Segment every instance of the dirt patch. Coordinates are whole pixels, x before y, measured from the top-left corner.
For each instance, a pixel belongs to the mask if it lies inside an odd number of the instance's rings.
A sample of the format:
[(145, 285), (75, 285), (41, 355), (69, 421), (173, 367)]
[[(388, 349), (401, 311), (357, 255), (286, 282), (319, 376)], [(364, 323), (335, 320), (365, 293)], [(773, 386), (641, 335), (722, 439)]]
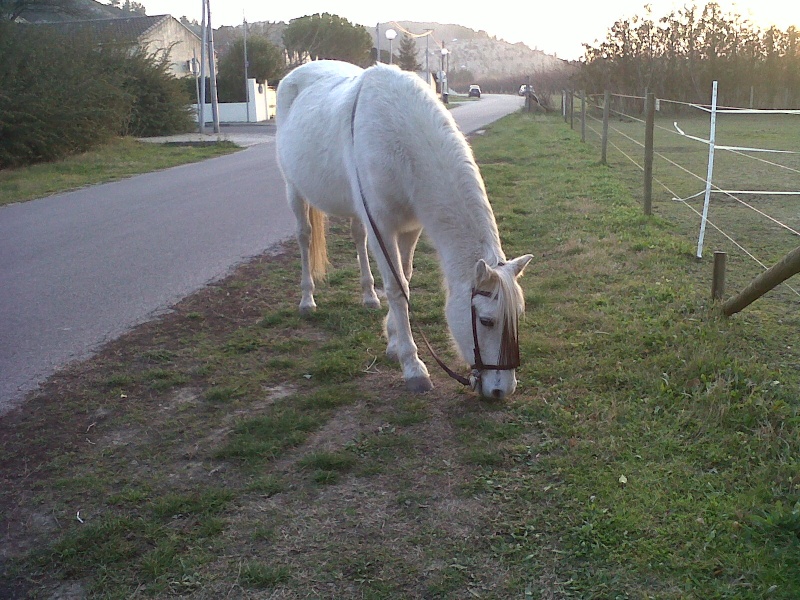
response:
[[(333, 598), (360, 597), (365, 586), (376, 589), (402, 591), (404, 597), (428, 597), (439, 581), (451, 581), (451, 574), (472, 569), (456, 562), (464, 547), (486, 545), (492, 514), (491, 502), (470, 493), (464, 485), (474, 479), (477, 469), (465, 463), (455, 420), (473, 408), (460, 396), (454, 396), (446, 378), (434, 392), (424, 395), (425, 415), (412, 425), (397, 425), (397, 409), (410, 399), (404, 390), (390, 384), (395, 374), (369, 378), (363, 386), (386, 383), (389, 393), (339, 410), (329, 422), (296, 451), (274, 463), (269, 472), (278, 473), (289, 483), (286, 491), (267, 498), (257, 496), (243, 502), (233, 520), (246, 525), (238, 528), (234, 547), (249, 549), (244, 554), (288, 567), (292, 574), (291, 586), (278, 586), (275, 597), (297, 597), (298, 590), (304, 590), (303, 596)], [(315, 485), (310, 472), (297, 465), (300, 460), (312, 453), (348, 449), (360, 456), (356, 465), (334, 485)], [(472, 573), (463, 581), (469, 590), (485, 592), (496, 588), (502, 575), (492, 572)], [(269, 530), (266, 539), (256, 540), (248, 532)]]

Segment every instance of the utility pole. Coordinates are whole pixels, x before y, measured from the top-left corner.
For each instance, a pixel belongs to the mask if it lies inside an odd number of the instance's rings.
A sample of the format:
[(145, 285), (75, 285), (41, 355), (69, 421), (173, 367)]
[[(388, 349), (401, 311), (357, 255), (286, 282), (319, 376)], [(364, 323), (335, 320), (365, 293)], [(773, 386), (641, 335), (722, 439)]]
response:
[(209, 50), (208, 48), (209, 60), (210, 84), (212, 99), (212, 114), (214, 126), (214, 133), (220, 133), (219, 112), (216, 83), (215, 58), (213, 35), (213, 30), (211, 18), (210, 0), (205, 0), (208, 14), (207, 22), (208, 34), (208, 40)]
[(207, 13), (206, 4), (206, 0), (202, 0), (202, 9), (201, 28), (202, 32), (201, 53), (201, 60), (200, 77), (201, 81), (200, 88), (200, 96), (198, 110), (198, 119), (199, 133), (205, 134), (205, 114), (206, 92), (207, 37), (206, 20)]
[(428, 29), (426, 35), (426, 50), (425, 54), (426, 56), (426, 84), (430, 84), (430, 80), (429, 57), (429, 47), (430, 35), (432, 30)]
[(249, 93), (248, 70), (247, 41), (247, 22), (245, 17), (243, 15), (243, 22), (244, 34), (243, 38), (244, 54), (244, 78), (245, 90), (246, 106), (247, 122), (250, 123), (250, 106), (249, 104), (250, 100)]
[[(441, 57), (440, 85), (443, 104), (448, 104), (449, 100), (447, 76), (447, 68), (449, 66), (448, 51), (445, 46), (444, 39), (442, 42)], [(448, 61), (447, 66), (445, 64), (446, 58)]]

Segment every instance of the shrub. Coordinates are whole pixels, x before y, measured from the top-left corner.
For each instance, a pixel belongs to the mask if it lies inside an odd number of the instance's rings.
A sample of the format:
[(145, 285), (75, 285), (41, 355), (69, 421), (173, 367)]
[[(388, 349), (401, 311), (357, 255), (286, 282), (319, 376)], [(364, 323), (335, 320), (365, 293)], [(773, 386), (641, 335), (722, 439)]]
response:
[(118, 135), (157, 135), (189, 130), (192, 122), (187, 108), (190, 100), (179, 82), (169, 75), (165, 58), (130, 51), (128, 46), (100, 44), (86, 36), (73, 35), (68, 38), (50, 27), (0, 23), (0, 169), (53, 160), (89, 150)]
[(187, 86), (169, 72), (169, 57), (167, 52), (159, 52), (151, 54), (138, 50), (131, 52), (110, 52), (103, 50), (107, 71), (116, 75), (118, 83), (129, 97), (130, 105), (126, 121), (119, 134), (143, 137), (186, 132), (193, 126), (189, 106), (195, 100), (187, 91)]
[(33, 28), (0, 23), (0, 168), (57, 159), (62, 156), (87, 150), (115, 135), (121, 127), (130, 101), (124, 90), (115, 85), (109, 73), (105, 71), (88, 44), (73, 39), (70, 44), (61, 36)]

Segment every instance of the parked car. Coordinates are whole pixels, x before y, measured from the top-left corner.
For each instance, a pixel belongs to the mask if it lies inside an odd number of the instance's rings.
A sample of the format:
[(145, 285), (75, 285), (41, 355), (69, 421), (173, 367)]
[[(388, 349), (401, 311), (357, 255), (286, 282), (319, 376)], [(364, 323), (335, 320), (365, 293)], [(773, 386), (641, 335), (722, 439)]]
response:
[(481, 96), (481, 90), (479, 86), (474, 84), (470, 86), (468, 94), (468, 97), (475, 97), (480, 98)]

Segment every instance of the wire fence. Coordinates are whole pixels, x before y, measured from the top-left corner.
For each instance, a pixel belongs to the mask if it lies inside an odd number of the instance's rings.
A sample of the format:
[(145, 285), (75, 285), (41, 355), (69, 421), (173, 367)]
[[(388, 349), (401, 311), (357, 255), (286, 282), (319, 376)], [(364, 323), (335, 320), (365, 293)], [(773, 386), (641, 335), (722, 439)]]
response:
[[(734, 291), (743, 287), (800, 245), (800, 110), (765, 110), (716, 106), (716, 94), (712, 92), (712, 104), (705, 105), (641, 96), (613, 94), (590, 95), (565, 91), (562, 98), (562, 114), (573, 129), (580, 127), (582, 140), (600, 145), (601, 161), (613, 168), (643, 173), (643, 210), (676, 223), (697, 246), (696, 257), (702, 257), (703, 247), (728, 253), (729, 287)], [(769, 294), (795, 310), (800, 301), (800, 283), (790, 280)], [(652, 117), (648, 119), (648, 100), (653, 103)]]

